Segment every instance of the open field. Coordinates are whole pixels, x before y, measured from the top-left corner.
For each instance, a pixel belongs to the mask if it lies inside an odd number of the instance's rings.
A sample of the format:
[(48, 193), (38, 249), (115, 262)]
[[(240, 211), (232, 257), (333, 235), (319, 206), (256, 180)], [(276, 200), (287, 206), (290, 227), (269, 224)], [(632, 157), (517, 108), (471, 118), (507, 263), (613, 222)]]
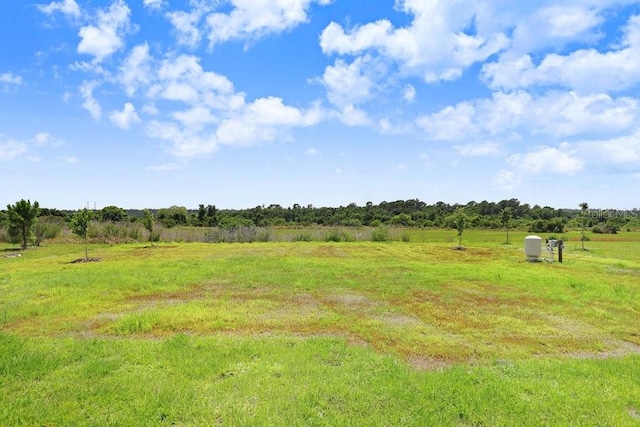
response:
[(52, 244), (23, 252), (20, 258), (5, 258), (8, 248), (0, 256), (0, 425), (624, 425), (640, 425), (640, 232), (625, 232), (615, 236), (593, 235), (582, 252), (578, 231), (559, 236), (567, 239), (564, 263), (526, 263), (522, 251), (523, 232), (511, 232), (511, 245), (504, 244), (504, 232), (466, 231), (463, 238), (464, 251), (452, 250), (456, 232), (406, 229), (410, 241), (330, 243), (317, 242), (232, 244), (91, 245), (88, 256), (102, 258), (101, 262), (72, 264), (85, 253), (82, 245)]

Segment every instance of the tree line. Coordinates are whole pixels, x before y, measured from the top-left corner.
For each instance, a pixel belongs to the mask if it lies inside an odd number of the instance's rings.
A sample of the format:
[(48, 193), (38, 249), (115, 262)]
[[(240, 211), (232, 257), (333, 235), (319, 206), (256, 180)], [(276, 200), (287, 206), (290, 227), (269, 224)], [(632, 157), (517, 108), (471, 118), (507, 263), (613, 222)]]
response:
[(321, 207), (294, 205), (287, 208), (277, 204), (257, 206), (249, 209), (219, 209), (213, 204), (200, 204), (197, 209), (188, 209), (182, 206), (172, 206), (167, 208), (139, 210), (110, 206), (97, 210), (84, 209), (75, 211), (41, 208), (37, 201), (21, 200), (0, 212), (0, 222), (6, 230), (11, 242), (22, 243), (25, 248), (29, 241), (37, 245), (43, 240), (56, 235), (62, 227), (67, 226), (79, 236), (86, 240), (87, 224), (92, 221), (117, 223), (126, 222), (140, 222), (152, 235), (154, 223), (166, 228), (179, 226), (214, 227), (229, 229), (240, 227), (274, 227), (325, 226), (361, 227), (397, 226), (408, 227), (461, 228), (506, 228), (507, 232), (511, 228), (525, 229), (532, 232), (562, 233), (567, 227), (588, 228), (594, 232), (615, 233), (626, 227), (635, 227), (640, 225), (638, 208), (628, 211), (606, 210), (589, 210), (587, 203), (582, 203), (575, 209), (556, 209), (548, 206), (530, 205), (515, 199), (503, 200), (499, 202), (473, 201), (464, 204), (451, 204), (440, 202), (429, 204), (416, 199), (376, 203), (368, 202), (362, 206), (352, 203), (346, 206), (334, 207)]

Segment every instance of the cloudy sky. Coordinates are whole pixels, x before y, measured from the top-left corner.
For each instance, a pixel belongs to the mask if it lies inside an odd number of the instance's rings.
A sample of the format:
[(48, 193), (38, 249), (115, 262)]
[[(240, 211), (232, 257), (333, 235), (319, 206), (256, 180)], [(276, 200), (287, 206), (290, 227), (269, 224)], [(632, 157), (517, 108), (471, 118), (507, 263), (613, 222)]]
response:
[(640, 0), (279, 0), (65, 0), (39, 3), (26, 0), (3, 0), (0, 18), (0, 202), (3, 206), (23, 198), (39, 201), (42, 206), (66, 209), (112, 205), (134, 208), (214, 204), (221, 208), (246, 208), (268, 204), (330, 206), (417, 198), (427, 203), (517, 199), (524, 203), (574, 208), (584, 200), (594, 208), (640, 208)]

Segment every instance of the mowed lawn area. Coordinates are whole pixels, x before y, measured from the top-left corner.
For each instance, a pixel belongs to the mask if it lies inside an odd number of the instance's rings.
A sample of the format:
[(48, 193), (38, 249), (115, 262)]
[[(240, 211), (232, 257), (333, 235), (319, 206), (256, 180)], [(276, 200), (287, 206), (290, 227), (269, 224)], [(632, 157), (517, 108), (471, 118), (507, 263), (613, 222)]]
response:
[(0, 250), (0, 425), (136, 425), (287, 425), (366, 426), (485, 425), (640, 425), (640, 233), (624, 232), (616, 236), (593, 236), (583, 252), (578, 232), (568, 234), (563, 263), (526, 263), (522, 232), (510, 233), (511, 245), (504, 244), (505, 232), (465, 231), (462, 242), (466, 250), (454, 250), (455, 231), (410, 230), (409, 242), (278, 242), (243, 244), (164, 243), (153, 245), (90, 245), (88, 254), (101, 262), (71, 263), (85, 254), (82, 244), (51, 243), (10, 258), (14, 248), (4, 245)]

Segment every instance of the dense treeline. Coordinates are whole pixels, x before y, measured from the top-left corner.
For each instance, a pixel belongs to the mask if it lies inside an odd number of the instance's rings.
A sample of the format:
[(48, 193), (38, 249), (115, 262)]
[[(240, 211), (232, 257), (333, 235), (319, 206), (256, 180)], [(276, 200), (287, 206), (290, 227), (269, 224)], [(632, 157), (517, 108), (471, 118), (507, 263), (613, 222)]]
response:
[[(192, 210), (179, 206), (150, 210), (159, 224), (168, 229), (178, 225), (227, 228), (242, 227), (329, 226), (359, 227), (364, 226), (376, 227), (381, 225), (415, 227), (453, 227), (453, 214), (463, 208), (469, 228), (518, 228), (536, 232), (562, 232), (567, 227), (586, 227), (596, 232), (614, 233), (626, 227), (634, 227), (639, 225), (640, 210), (636, 209), (628, 211), (606, 210), (557, 209), (546, 206), (523, 204), (517, 199), (503, 200), (497, 203), (485, 201), (479, 202), (472, 201), (464, 205), (440, 202), (429, 204), (416, 199), (376, 203), (367, 202), (363, 207), (353, 203), (346, 206), (334, 207), (295, 206), (285, 207), (275, 204), (247, 209), (217, 209), (215, 205), (202, 205)], [(94, 220), (117, 223), (142, 221), (143, 210), (127, 210), (113, 205), (93, 212)], [(41, 208), (38, 217), (46, 219), (45, 223), (59, 224), (64, 221), (68, 223), (74, 212), (55, 209)], [(0, 220), (6, 224), (7, 211), (1, 211)]]
[[(556, 209), (546, 206), (522, 204), (516, 199), (504, 200), (497, 203), (484, 201), (480, 202), (472, 201), (464, 205), (439, 202), (431, 205), (416, 199), (389, 202), (382, 202), (376, 205), (370, 202), (361, 207), (354, 203), (338, 207), (320, 207), (295, 205), (286, 208), (279, 205), (259, 206), (250, 209), (234, 210), (217, 209), (214, 205), (201, 204), (197, 210), (189, 210), (184, 207), (172, 207), (153, 211), (158, 221), (165, 227), (184, 225), (231, 228), (241, 226), (267, 227), (272, 226), (337, 226), (354, 227), (369, 226), (374, 227), (382, 225), (414, 227), (435, 227), (439, 228), (454, 227), (453, 220), (454, 213), (462, 208), (467, 216), (469, 228), (523, 228), (536, 232), (562, 232), (567, 227), (579, 227), (583, 225), (604, 232), (616, 232), (625, 227), (638, 225), (640, 212), (636, 209), (630, 211), (592, 210), (585, 212), (580, 209)], [(140, 211), (128, 211), (130, 218), (140, 217)], [(103, 218), (105, 210), (109, 212), (116, 208), (111, 207), (103, 209)]]

